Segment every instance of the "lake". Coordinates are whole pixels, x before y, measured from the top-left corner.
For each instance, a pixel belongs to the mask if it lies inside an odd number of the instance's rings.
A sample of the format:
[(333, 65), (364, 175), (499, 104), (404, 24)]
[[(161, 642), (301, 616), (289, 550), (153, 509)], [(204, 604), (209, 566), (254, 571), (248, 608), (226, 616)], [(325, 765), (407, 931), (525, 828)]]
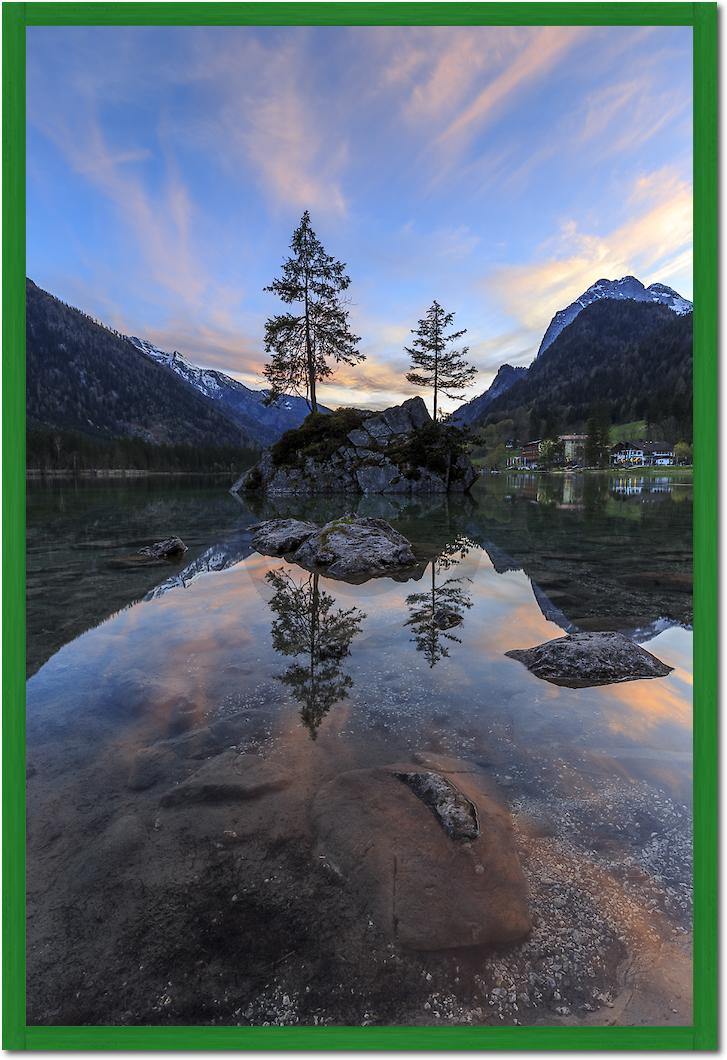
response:
[[(662, 474), (494, 475), (482, 478), (467, 497), (405, 499), (388, 497), (238, 499), (220, 479), (65, 480), (29, 484), (27, 517), (28, 1023), (191, 1024), (689, 1023), (691, 1019), (691, 622), (692, 486), (688, 475)], [(365, 888), (350, 888), (319, 852), (312, 808), (322, 789), (342, 774), (390, 763), (430, 760), (470, 762), (511, 812), (516, 846), (528, 887), (534, 929), (526, 940), (508, 948), (416, 951), (401, 946), (372, 911)], [(316, 575), (253, 550), (249, 526), (263, 518), (282, 516), (323, 521), (350, 511), (384, 518), (412, 541), (419, 563), (407, 580), (379, 577), (357, 586)], [(506, 654), (576, 630), (620, 630), (674, 669), (667, 677), (576, 690), (543, 682)], [(244, 751), (285, 776), (253, 799), (180, 799), (179, 792), (209, 761)], [(141, 566), (130, 558), (141, 546), (174, 534), (190, 547), (178, 561)], [(329, 646), (313, 659), (311, 630)]]

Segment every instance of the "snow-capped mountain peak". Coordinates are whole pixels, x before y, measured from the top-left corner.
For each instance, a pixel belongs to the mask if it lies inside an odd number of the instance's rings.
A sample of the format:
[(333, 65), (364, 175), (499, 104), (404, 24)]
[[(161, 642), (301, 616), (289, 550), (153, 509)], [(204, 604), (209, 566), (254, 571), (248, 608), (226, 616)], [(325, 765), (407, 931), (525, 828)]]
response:
[(693, 304), (671, 288), (661, 283), (654, 283), (647, 287), (636, 277), (628, 275), (619, 279), (611, 280), (604, 278), (598, 280), (566, 308), (557, 312), (552, 319), (545, 333), (538, 352), (538, 357), (549, 347), (566, 326), (572, 322), (585, 307), (600, 299), (627, 299), (644, 302), (651, 302), (664, 304), (676, 314), (681, 315), (692, 312)]
[(218, 396), (224, 385), (230, 385), (243, 390), (252, 395), (254, 391), (228, 376), (214, 370), (200, 368), (188, 363), (178, 351), (168, 352), (160, 349), (147, 341), (134, 336), (129, 336), (129, 341), (149, 357), (173, 371), (196, 389), (209, 397)]
[(274, 406), (266, 406), (264, 402), (268, 391), (253, 389), (220, 371), (198, 367), (188, 362), (179, 351), (167, 352), (136, 336), (128, 336), (128, 340), (140, 351), (181, 378), (189, 385), (212, 401), (221, 405), (228, 417), (243, 427), (262, 444), (271, 444), (285, 431), (299, 426), (310, 410), (304, 398), (286, 395)]

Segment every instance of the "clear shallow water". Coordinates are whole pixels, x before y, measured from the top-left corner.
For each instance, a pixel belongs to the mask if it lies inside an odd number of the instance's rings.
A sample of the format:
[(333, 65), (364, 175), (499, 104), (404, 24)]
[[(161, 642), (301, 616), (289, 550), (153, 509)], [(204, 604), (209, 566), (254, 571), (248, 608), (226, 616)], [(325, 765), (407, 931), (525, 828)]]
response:
[[(411, 502), (382, 498), (360, 499), (358, 513), (383, 516), (412, 540), (421, 564), (410, 580), (376, 579), (357, 586), (316, 576), (251, 550), (249, 524), (274, 514), (326, 520), (352, 507), (351, 498), (284, 499), (252, 504), (229, 497), (220, 483), (187, 482), (30, 486), (28, 519), (29, 661), (28, 708), (30, 907), (30, 1003), (36, 1022), (265, 1022), (260, 1013), (288, 1011), (281, 998), (268, 1000), (279, 974), (289, 997), (305, 992), (270, 924), (282, 915), (258, 910), (232, 928), (266, 932), (272, 952), (249, 956), (254, 980), (240, 982), (238, 963), (214, 950), (221, 970), (213, 986), (197, 972), (167, 1004), (161, 999), (174, 967), (210, 959), (203, 938), (181, 956), (171, 941), (183, 929), (195, 937), (170, 881), (188, 880), (205, 912), (220, 898), (206, 870), (230, 829), (192, 807), (169, 818), (159, 811), (160, 795), (230, 745), (285, 764), (296, 778), (285, 801), (270, 810), (287, 828), (240, 819), (234, 827), (248, 830), (246, 878), (257, 903), (276, 871), (284, 915), (303, 918), (294, 895), (313, 887), (312, 902), (329, 902), (314, 886), (306, 808), (319, 786), (341, 772), (438, 752), (476, 763), (506, 795), (517, 819), (545, 813), (560, 845), (559, 864), (588, 862), (628, 891), (640, 887), (644, 914), (663, 916), (670, 945), (689, 928), (689, 810), (691, 779), (691, 484), (665, 476), (499, 476), (479, 482), (470, 498)], [(667, 678), (587, 689), (560, 688), (538, 680), (504, 652), (534, 645), (573, 629), (621, 629), (675, 669)], [(327, 1022), (362, 1022), (367, 1007), (387, 1008), (361, 981), (353, 1011), (335, 1000), (341, 952), (363, 946), (348, 922), (345, 904), (330, 915), (331, 936), (306, 984), (318, 983), (316, 1016)], [(373, 1020), (432, 1022), (412, 983), (419, 983), (419, 964), (406, 958), (391, 996), (399, 1007)], [(191, 546), (180, 562), (142, 569), (117, 566), (125, 554), (175, 532)], [(129, 786), (139, 751), (172, 748), (149, 787)], [(529, 857), (546, 855), (524, 831), (519, 838), (535, 906), (547, 899)], [(451, 1005), (465, 1021), (477, 991), (473, 971)], [(74, 950), (66, 985), (56, 982), (65, 940)], [(105, 970), (106, 994), (83, 984), (101, 963)], [(211, 1004), (221, 980), (234, 984), (237, 998)], [(627, 938), (613, 911), (603, 922), (615, 940)], [(537, 962), (522, 952), (513, 959), (525, 977)], [(102, 941), (88, 928), (96, 916), (105, 924)], [(130, 973), (139, 963), (147, 969), (131, 988)], [(298, 1000), (294, 1018), (306, 1023), (306, 1006)], [(533, 1020), (549, 1004), (533, 997)], [(274, 985), (254, 979), (256, 962)], [(147, 936), (138, 928), (157, 909)], [(475, 975), (488, 977), (486, 959)]]

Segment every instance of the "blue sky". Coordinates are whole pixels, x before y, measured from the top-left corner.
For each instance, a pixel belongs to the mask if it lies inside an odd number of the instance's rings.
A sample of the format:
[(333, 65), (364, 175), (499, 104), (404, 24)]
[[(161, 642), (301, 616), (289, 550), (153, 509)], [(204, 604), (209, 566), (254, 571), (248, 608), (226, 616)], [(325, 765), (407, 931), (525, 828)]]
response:
[(481, 373), (469, 397), (484, 390), (501, 363), (528, 364), (552, 315), (597, 279), (632, 273), (647, 283), (661, 280), (692, 298), (692, 30), (678, 27), (109, 28), (35, 27), (28, 29), (28, 274), (41, 286), (117, 328), (261, 387), (263, 321), (280, 306), (263, 288), (278, 273), (294, 227), (306, 207), (328, 251), (349, 264), (352, 321), (368, 359), (360, 367), (341, 369), (319, 395), (326, 403), (384, 406), (411, 394), (403, 345), (434, 297), (456, 314)]

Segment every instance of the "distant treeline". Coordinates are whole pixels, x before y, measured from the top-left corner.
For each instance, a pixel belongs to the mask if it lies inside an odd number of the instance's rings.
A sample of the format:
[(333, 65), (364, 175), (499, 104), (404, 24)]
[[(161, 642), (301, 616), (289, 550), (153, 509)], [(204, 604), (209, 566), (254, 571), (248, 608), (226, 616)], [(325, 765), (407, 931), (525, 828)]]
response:
[(215, 446), (201, 446), (181, 443), (156, 445), (137, 437), (121, 437), (109, 440), (94, 438), (79, 432), (40, 427), (30, 427), (27, 432), (27, 450), (26, 465), (29, 470), (50, 471), (66, 470), (77, 471), (112, 469), (123, 469), (174, 472), (235, 472), (255, 461), (258, 455), (255, 451), (227, 445)]

